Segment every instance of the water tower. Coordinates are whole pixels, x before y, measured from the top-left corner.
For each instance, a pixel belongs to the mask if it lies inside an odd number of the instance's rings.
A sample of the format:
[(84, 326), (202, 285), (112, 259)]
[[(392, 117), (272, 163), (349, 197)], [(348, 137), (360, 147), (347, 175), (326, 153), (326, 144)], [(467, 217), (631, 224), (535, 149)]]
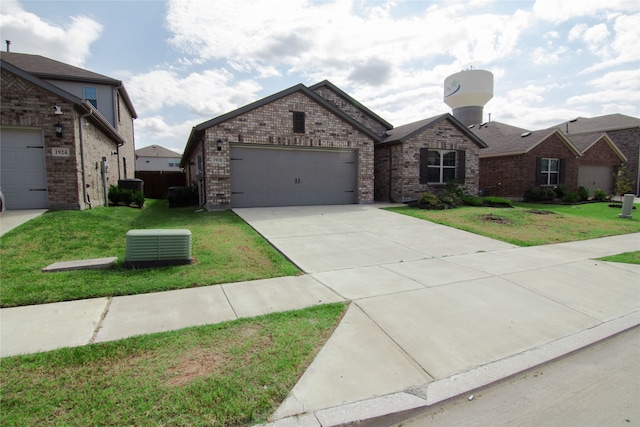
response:
[(494, 75), (490, 72), (485, 70), (481, 70), (469, 69), (453, 74), (446, 78), (444, 82), (444, 101), (453, 111), (451, 114), (467, 126), (474, 124), (483, 123), (483, 107), (493, 96)]

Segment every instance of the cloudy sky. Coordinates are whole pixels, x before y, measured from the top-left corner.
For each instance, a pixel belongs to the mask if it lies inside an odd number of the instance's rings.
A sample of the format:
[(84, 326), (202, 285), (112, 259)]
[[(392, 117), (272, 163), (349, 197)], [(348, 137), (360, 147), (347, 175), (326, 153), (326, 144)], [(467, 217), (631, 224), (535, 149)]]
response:
[(451, 111), (443, 101), (443, 81), (450, 74), (470, 68), (491, 70), (495, 80), (494, 97), (485, 107), (485, 117), (527, 129), (539, 129), (580, 116), (591, 117), (615, 112), (640, 117), (640, 4), (639, 0), (422, 1), (344, 0), (224, 0), (68, 1), (0, 0), (0, 38), (11, 41), (10, 51), (42, 55), (124, 81), (139, 116), (135, 123), (136, 149), (152, 144), (182, 150), (191, 129), (195, 125), (299, 83), (312, 85), (326, 78), (395, 126)]

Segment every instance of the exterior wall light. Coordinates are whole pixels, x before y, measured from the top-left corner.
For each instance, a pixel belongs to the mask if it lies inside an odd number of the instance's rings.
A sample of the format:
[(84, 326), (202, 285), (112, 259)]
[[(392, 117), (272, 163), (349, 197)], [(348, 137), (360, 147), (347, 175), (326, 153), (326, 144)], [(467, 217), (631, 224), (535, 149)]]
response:
[(217, 142), (217, 151), (221, 151), (222, 150), (223, 142), (221, 139), (218, 139)]
[(63, 126), (58, 122), (54, 125), (54, 129), (56, 133), (57, 138), (58, 137), (62, 137), (62, 132)]

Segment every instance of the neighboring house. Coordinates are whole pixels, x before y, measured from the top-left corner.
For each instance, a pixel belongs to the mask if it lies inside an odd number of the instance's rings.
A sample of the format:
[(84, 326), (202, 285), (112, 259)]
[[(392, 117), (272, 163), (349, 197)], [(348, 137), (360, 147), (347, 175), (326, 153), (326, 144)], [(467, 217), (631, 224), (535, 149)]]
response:
[(472, 194), (477, 194), (479, 185), (479, 152), (481, 148), (486, 147), (485, 143), (471, 132), (457, 119), (448, 113), (391, 129), (387, 134), (386, 138), (375, 145), (375, 198), (380, 201), (405, 202), (417, 200), (423, 192), (441, 192), (448, 181), (454, 180)]
[(135, 160), (136, 171), (146, 171), (181, 172), (180, 163), (181, 159), (181, 155), (176, 152), (157, 145), (152, 145), (135, 150), (136, 162)]
[(480, 189), (483, 194), (522, 200), (526, 191), (535, 187), (555, 187), (563, 184), (572, 191), (582, 185), (589, 189), (591, 194), (598, 188), (608, 193), (613, 192), (613, 175), (627, 158), (606, 134), (601, 132), (576, 134), (568, 134), (557, 127), (532, 132), (524, 129), (497, 122), (489, 122), (468, 127), (489, 146), (480, 151)]
[(374, 199), (374, 144), (382, 140), (381, 135), (391, 126), (331, 84), (325, 81), (309, 88), (301, 84), (292, 87), (236, 110), (195, 126), (188, 139), (181, 163), (187, 174), (188, 183), (197, 185), (200, 190), (200, 204), (208, 209), (223, 209), (235, 207), (371, 203)]
[(134, 178), (134, 121), (137, 116), (131, 101), (121, 81), (37, 55), (4, 52), (0, 54), (1, 82), (0, 132), (2, 142), (0, 150), (1, 162), (0, 182), (7, 209), (29, 209), (38, 208), (61, 209), (83, 209), (107, 203), (106, 194), (109, 184), (117, 185), (119, 179)]
[(174, 186), (184, 186), (186, 183), (185, 175), (183, 171), (180, 167), (181, 156), (176, 152), (157, 145), (151, 145), (135, 151), (136, 157), (136, 178), (140, 179), (144, 182), (143, 189), (145, 197), (157, 199), (166, 198), (168, 195), (168, 188)]

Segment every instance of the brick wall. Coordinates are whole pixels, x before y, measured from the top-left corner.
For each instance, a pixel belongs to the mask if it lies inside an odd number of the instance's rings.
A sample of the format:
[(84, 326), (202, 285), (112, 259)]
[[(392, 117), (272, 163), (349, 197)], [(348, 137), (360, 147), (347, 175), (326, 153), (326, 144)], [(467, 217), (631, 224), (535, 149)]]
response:
[(640, 128), (629, 128), (631, 129), (626, 129), (611, 131), (607, 131), (607, 134), (623, 153), (627, 158), (626, 166), (634, 183), (634, 192), (640, 191), (640, 172), (639, 168), (640, 142)]
[[(384, 174), (376, 177), (377, 194), (381, 197), (389, 194), (389, 199), (381, 198), (382, 201), (404, 202), (418, 199), (422, 193), (429, 191), (437, 193), (443, 191), (444, 185), (420, 184), (420, 149), (425, 148), (449, 150), (465, 150), (465, 181), (463, 185), (470, 194), (477, 194), (479, 187), (479, 161), (478, 156), (480, 147), (448, 120), (443, 120), (401, 144), (392, 146), (390, 150), (381, 147), (376, 150), (376, 171), (380, 171)], [(388, 183), (391, 176), (391, 184)]]
[[(83, 201), (83, 197), (80, 140), (80, 115), (74, 108), (74, 104), (66, 101), (51, 93), (3, 69), (1, 83), (2, 98), (0, 112), (0, 125), (10, 127), (28, 127), (42, 130), (45, 156), (49, 209), (83, 209), (88, 207)], [(111, 153), (115, 150), (116, 144), (108, 138), (88, 120), (84, 120), (83, 132), (87, 190), (93, 206), (104, 204), (104, 198), (99, 163), (102, 157), (107, 157), (111, 167), (108, 176), (108, 184), (117, 185), (118, 173), (118, 163)], [(67, 148), (71, 154), (67, 157), (54, 157), (52, 148)], [(53, 126), (59, 122), (63, 127), (62, 137), (57, 137)], [(63, 112), (62, 116), (53, 114), (53, 108), (57, 104)]]
[(619, 166), (622, 161), (608, 144), (602, 139), (601, 139), (582, 154), (584, 155), (577, 160), (580, 165), (596, 165)]
[[(357, 151), (357, 195), (356, 199), (358, 203), (373, 203), (373, 140), (301, 92), (294, 93), (205, 130), (204, 137), (204, 169), (206, 188), (207, 209), (226, 209), (231, 206), (230, 159), (230, 143), (273, 145), (281, 145), (299, 147), (347, 148)], [(305, 134), (293, 133), (292, 111), (305, 112)], [(199, 147), (191, 151), (189, 161), (196, 163), (196, 156), (202, 151)], [(189, 172), (191, 182), (195, 183), (195, 166), (191, 166)], [(221, 152), (217, 150), (217, 139), (224, 141)]]

